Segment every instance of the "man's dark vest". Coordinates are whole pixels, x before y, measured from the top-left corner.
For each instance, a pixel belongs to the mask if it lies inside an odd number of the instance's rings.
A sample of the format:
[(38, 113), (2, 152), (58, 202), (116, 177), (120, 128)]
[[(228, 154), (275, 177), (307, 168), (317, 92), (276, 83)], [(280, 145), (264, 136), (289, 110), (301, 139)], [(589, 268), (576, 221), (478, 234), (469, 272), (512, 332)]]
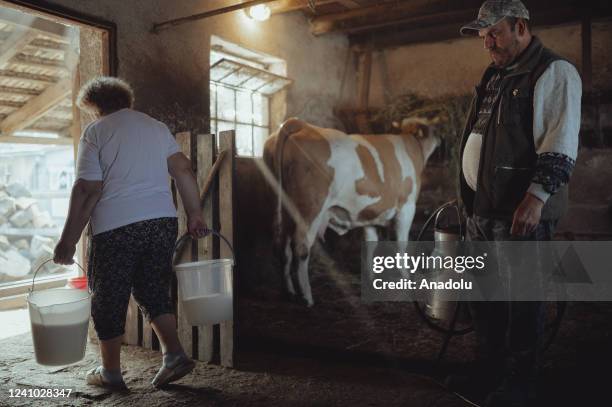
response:
[[(475, 192), (467, 185), (462, 168), (462, 158), (466, 142), (476, 121), (486, 85), (496, 70), (492, 65), (486, 70), (480, 83), (476, 88), (467, 121), (462, 136), (459, 159), (460, 197), (468, 215), (476, 215), (488, 218), (511, 220), (518, 205), (525, 195), (534, 174), (537, 158), (533, 134), (533, 96), (536, 82), (551, 63), (562, 58), (543, 46), (538, 37), (533, 37), (530, 44), (520, 57), (516, 67), (503, 77), (499, 94), (493, 103), (492, 111), (482, 145), (478, 172), (477, 191)], [(542, 220), (558, 219), (566, 212), (568, 196), (567, 184), (547, 200), (542, 211)]]

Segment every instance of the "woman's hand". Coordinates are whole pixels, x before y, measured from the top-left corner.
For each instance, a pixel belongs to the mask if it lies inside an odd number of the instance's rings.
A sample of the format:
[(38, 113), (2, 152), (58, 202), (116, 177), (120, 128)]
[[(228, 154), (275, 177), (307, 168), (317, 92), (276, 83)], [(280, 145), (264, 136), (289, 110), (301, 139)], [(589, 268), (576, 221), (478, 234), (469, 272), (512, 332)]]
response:
[(53, 261), (57, 264), (70, 265), (74, 263), (73, 259), (76, 249), (76, 245), (68, 244), (61, 239), (56, 246), (54, 252), (54, 256)]
[(193, 216), (189, 216), (187, 224), (189, 234), (195, 239), (205, 236), (205, 230), (208, 228), (203, 220), (201, 215), (197, 215)]

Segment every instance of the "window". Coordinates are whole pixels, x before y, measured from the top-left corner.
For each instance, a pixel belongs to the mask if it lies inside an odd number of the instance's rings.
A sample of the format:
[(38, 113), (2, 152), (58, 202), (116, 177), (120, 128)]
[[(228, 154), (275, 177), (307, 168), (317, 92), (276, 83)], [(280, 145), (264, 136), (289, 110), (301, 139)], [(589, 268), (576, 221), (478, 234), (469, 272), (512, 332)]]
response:
[(278, 60), (268, 56), (261, 56), (251, 51), (245, 50), (217, 38), (216, 42), (223, 42), (225, 46), (218, 43), (211, 48), (210, 93), (211, 131), (214, 135), (226, 130), (235, 130), (237, 155), (244, 156), (259, 157), (263, 155), (263, 145), (270, 132), (270, 97), (290, 84), (291, 81), (275, 72), (274, 65), (279, 65)]

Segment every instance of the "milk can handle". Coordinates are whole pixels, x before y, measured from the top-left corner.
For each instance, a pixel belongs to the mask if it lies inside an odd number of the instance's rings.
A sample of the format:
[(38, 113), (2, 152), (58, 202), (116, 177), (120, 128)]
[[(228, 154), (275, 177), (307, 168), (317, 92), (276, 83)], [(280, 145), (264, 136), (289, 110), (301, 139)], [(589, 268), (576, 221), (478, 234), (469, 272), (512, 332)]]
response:
[[(233, 261), (236, 266), (236, 261), (233, 247), (225, 237), (220, 233), (212, 229), (204, 229), (204, 235), (201, 237), (203, 238), (209, 235), (214, 235), (222, 239), (227, 245), (231, 252)], [(174, 249), (173, 260), (173, 264), (176, 264), (176, 258), (177, 250), (179, 250), (187, 239), (192, 236), (187, 232), (177, 240)]]
[[(31, 294), (34, 290), (35, 278), (39, 270), (47, 263), (54, 260), (51, 258), (47, 260), (38, 265), (38, 266), (35, 271), (32, 280), (32, 285), (29, 291)], [(78, 263), (77, 262), (73, 262), (84, 272), (85, 276), (87, 274), (83, 267)]]
[(453, 207), (456, 211), (459, 229), (459, 233), (460, 239), (463, 239), (462, 226), (461, 221), (461, 217), (459, 209), (459, 207), (456, 200), (452, 200), (443, 205), (439, 208), (437, 210), (435, 214), (434, 228), (438, 228), (438, 219), (441, 213), (443, 212), (450, 207)]

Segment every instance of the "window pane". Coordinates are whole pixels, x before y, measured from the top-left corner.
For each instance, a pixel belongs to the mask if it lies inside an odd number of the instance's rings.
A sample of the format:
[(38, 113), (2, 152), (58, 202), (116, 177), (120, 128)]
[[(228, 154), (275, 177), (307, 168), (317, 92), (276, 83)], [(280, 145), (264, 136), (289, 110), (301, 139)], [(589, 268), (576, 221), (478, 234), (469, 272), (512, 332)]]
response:
[(234, 123), (232, 122), (218, 121), (217, 126), (217, 130), (220, 134), (221, 131), (231, 130), (234, 129)]
[(267, 128), (254, 127), (254, 154), (252, 155), (259, 157), (263, 156), (263, 147), (266, 140), (269, 134), (269, 129)]
[(218, 86), (217, 96), (218, 112), (217, 110), (218, 118), (230, 121), (235, 121), (234, 100), (234, 96), (235, 92), (228, 88), (222, 86)]
[(238, 155), (249, 156), (253, 156), (252, 141), (252, 127), (247, 125), (237, 125), (236, 134), (236, 147)]
[(251, 96), (249, 92), (236, 91), (237, 109), (237, 116), (236, 121), (244, 123), (252, 123), (252, 113)]
[(254, 124), (262, 126), (269, 126), (269, 115), (268, 111), (269, 107), (268, 102), (268, 98), (258, 93), (253, 93), (254, 119)]
[(216, 90), (217, 86), (211, 83), (210, 88), (210, 114), (211, 118), (217, 118), (216, 105)]

